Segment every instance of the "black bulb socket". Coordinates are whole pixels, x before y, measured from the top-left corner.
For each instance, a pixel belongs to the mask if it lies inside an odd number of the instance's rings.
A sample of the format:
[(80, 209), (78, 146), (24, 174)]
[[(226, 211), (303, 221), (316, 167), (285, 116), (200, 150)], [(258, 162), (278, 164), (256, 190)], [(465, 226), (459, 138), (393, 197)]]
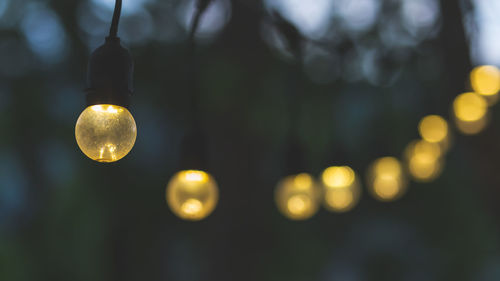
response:
[(133, 77), (134, 65), (132, 57), (128, 49), (124, 48), (120, 43), (119, 37), (107, 37), (104, 44), (98, 48), (91, 54), (88, 65), (86, 97), (87, 106), (99, 104), (111, 104), (129, 108), (131, 96), (133, 92)]

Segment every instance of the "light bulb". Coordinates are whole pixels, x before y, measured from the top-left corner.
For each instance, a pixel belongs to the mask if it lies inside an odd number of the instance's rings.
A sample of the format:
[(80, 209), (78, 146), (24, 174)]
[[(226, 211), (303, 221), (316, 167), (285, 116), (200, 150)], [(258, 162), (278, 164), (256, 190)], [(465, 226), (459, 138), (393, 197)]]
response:
[(324, 204), (326, 209), (335, 212), (346, 212), (355, 207), (359, 200), (361, 190), (359, 182), (354, 171), (349, 166), (333, 166), (324, 170), (321, 176), (324, 195)]
[(466, 135), (472, 135), (480, 133), (481, 131), (485, 129), (489, 122), (489, 118), (487, 114), (480, 119), (475, 121), (464, 121), (459, 119), (455, 117), (455, 122), (457, 129), (461, 132)]
[(488, 108), (487, 102), (484, 98), (479, 95), (475, 93), (470, 92), (468, 93), (464, 93), (456, 97), (453, 103), (454, 116), (460, 120), (468, 122), (477, 121), (481, 119), (486, 115)]
[(440, 174), (443, 168), (442, 151), (441, 147), (436, 143), (431, 143), (424, 140), (420, 140), (412, 142), (408, 145), (405, 151), (405, 158), (408, 170), (413, 179), (423, 182), (428, 182), (437, 178)]
[(471, 71), (470, 76), (471, 85), (474, 91), (479, 94), (485, 96), (492, 96), (497, 94), (500, 89), (500, 71), (497, 67), (489, 65), (480, 66), (475, 68)]
[(278, 208), (283, 215), (292, 220), (305, 220), (313, 216), (318, 211), (320, 192), (317, 185), (311, 175), (304, 173), (296, 175), (288, 176), (279, 182), (276, 188), (275, 194), (275, 198)]
[(88, 106), (81, 114), (78, 119), (75, 128), (75, 134), (77, 143), (84, 154), (93, 160), (101, 162), (113, 162), (119, 160), (127, 155), (131, 150), (134, 145), (137, 134), (136, 124), (134, 118), (126, 108), (120, 106), (107, 104)]
[(419, 132), (423, 139), (429, 142), (435, 143), (439, 143), (445, 141), (448, 136), (448, 126), (447, 121), (440, 116), (436, 115), (428, 115), (421, 120), (418, 126)]
[(396, 200), (403, 195), (406, 189), (407, 181), (401, 164), (395, 157), (384, 157), (376, 160), (370, 166), (368, 173), (368, 187), (374, 197), (379, 200), (384, 202)]
[(173, 213), (182, 219), (195, 221), (203, 219), (212, 213), (215, 208), (218, 201), (218, 188), (216, 183), (212, 176), (205, 172), (197, 170), (185, 170), (176, 173), (167, 185), (166, 194), (166, 199), (169, 206)]

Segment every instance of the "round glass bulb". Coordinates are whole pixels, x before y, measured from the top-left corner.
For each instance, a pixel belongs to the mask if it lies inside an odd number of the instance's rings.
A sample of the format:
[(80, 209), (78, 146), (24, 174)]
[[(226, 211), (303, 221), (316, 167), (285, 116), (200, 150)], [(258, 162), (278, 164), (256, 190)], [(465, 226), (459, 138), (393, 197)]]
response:
[(405, 154), (406, 162), (409, 173), (415, 180), (423, 182), (429, 182), (437, 178), (441, 173), (443, 165), (443, 160), (441, 159), (442, 153), (441, 147), (437, 144), (428, 142), (425, 140), (419, 140), (411, 143), (406, 147)]
[(355, 173), (349, 166), (332, 166), (324, 170), (321, 176), (324, 195), (324, 205), (327, 210), (335, 212), (346, 212), (354, 208), (358, 202), (360, 197), (361, 189)]
[(484, 66), (479, 66), (473, 69), (470, 74), (471, 85), (474, 91), (479, 94), (486, 96), (496, 95), (500, 89), (500, 71), (497, 67), (489, 65), (482, 65)]
[(448, 126), (447, 121), (440, 116), (436, 115), (428, 115), (421, 120), (418, 127), (420, 135), (427, 141), (433, 143), (445, 141), (448, 135)]
[(456, 97), (453, 103), (453, 108), (455, 116), (459, 119), (467, 122), (478, 121), (486, 115), (488, 109), (488, 105), (486, 100), (482, 97), (475, 93), (469, 92), (460, 95)]
[(134, 145), (137, 134), (136, 124), (134, 118), (126, 108), (116, 105), (102, 104), (100, 105), (93, 105), (88, 107), (82, 112), (77, 121), (75, 128), (75, 134), (77, 143), (83, 153), (91, 159), (100, 162), (112, 162), (117, 161), (124, 157), (130, 152)]
[(374, 161), (370, 167), (368, 173), (368, 183), (369, 189), (376, 199), (384, 202), (396, 200), (403, 195), (406, 189), (406, 178), (401, 164), (399, 160), (393, 157), (383, 157)]
[(286, 177), (278, 183), (275, 193), (275, 198), (278, 208), (283, 215), (292, 220), (305, 220), (313, 216), (318, 211), (320, 193), (316, 184), (312, 176), (306, 173), (302, 173), (300, 174)]
[(218, 201), (218, 188), (216, 183), (212, 176), (205, 172), (197, 170), (186, 170), (176, 173), (167, 185), (166, 194), (166, 199), (169, 206), (173, 213), (182, 219), (195, 221), (203, 219), (212, 213), (215, 208)]

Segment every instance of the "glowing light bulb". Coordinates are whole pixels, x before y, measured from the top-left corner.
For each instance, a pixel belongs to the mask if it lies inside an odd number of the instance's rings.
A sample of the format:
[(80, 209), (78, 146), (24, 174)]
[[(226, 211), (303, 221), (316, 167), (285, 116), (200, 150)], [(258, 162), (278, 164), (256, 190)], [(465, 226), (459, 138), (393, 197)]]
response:
[(409, 144), (405, 151), (406, 161), (409, 173), (415, 180), (423, 182), (428, 182), (437, 178), (440, 174), (442, 170), (443, 164), (441, 147), (437, 144), (428, 142), (425, 140), (418, 140)]
[(335, 212), (347, 212), (355, 207), (359, 200), (361, 189), (355, 173), (349, 166), (332, 166), (324, 170), (321, 176), (324, 195), (324, 205), (327, 210)]
[(436, 115), (428, 115), (421, 120), (418, 126), (419, 132), (422, 138), (427, 141), (433, 143), (438, 143), (442, 142), (446, 140), (448, 136), (448, 126), (447, 121), (440, 116)]
[(166, 199), (169, 206), (173, 213), (182, 219), (195, 221), (203, 219), (212, 213), (216, 206), (218, 201), (218, 187), (211, 175), (205, 172), (196, 170), (187, 170), (176, 173), (167, 185), (166, 194)]
[(464, 134), (468, 135), (472, 135), (480, 133), (483, 129), (485, 129), (488, 124), (489, 120), (488, 115), (484, 115), (481, 119), (473, 121), (464, 121), (457, 118), (455, 118), (455, 123), (458, 130)]
[(456, 97), (453, 103), (453, 108), (455, 117), (462, 121), (470, 122), (479, 120), (485, 116), (487, 112), (488, 106), (486, 100), (482, 97), (475, 93), (469, 92), (460, 95)]
[(379, 200), (384, 202), (393, 201), (401, 197), (406, 190), (407, 180), (399, 160), (393, 157), (384, 157), (376, 160), (372, 163), (368, 171), (368, 187), (374, 197)]
[(137, 134), (136, 124), (134, 118), (126, 108), (120, 106), (104, 104), (102, 105), (93, 105), (88, 107), (82, 112), (77, 121), (75, 128), (75, 135), (77, 143), (83, 153), (88, 157), (93, 160), (101, 162), (112, 162), (117, 161), (124, 157), (130, 152), (134, 145)]
[(500, 71), (497, 67), (489, 65), (480, 66), (473, 69), (470, 74), (470, 78), (472, 89), (477, 93), (484, 96), (492, 96), (497, 94), (500, 89)]
[(286, 177), (278, 183), (275, 193), (275, 198), (278, 208), (283, 215), (292, 220), (304, 220), (310, 218), (317, 212), (319, 205), (319, 198), (320, 192), (313, 178), (308, 174), (302, 173), (300, 174)]

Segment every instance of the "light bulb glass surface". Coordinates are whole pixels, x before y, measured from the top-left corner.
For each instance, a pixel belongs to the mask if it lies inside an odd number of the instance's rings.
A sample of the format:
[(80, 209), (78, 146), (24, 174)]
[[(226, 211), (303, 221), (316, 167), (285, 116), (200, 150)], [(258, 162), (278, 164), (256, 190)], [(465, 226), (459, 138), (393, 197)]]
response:
[(428, 115), (421, 120), (418, 127), (421, 137), (426, 141), (434, 143), (441, 142), (445, 141), (448, 135), (448, 126), (447, 121), (440, 116), (436, 115)]
[(381, 201), (393, 201), (401, 197), (406, 190), (407, 182), (406, 175), (405, 175), (401, 164), (399, 160), (393, 157), (384, 157), (376, 160), (372, 163), (368, 171), (368, 186), (370, 191), (375, 198)]
[(477, 121), (484, 117), (487, 113), (488, 107), (487, 101), (479, 95), (475, 93), (469, 92), (460, 95), (456, 97), (453, 103), (453, 108), (454, 114), (458, 120), (469, 122)]
[(413, 179), (423, 182), (428, 182), (434, 180), (440, 175), (443, 166), (442, 153), (441, 147), (437, 144), (428, 142), (425, 140), (418, 140), (409, 144), (405, 151), (406, 164), (409, 172)]
[(275, 193), (275, 198), (278, 208), (283, 215), (292, 220), (304, 220), (310, 218), (318, 211), (320, 192), (316, 183), (310, 174), (302, 173), (300, 174), (286, 177), (278, 183)]
[(479, 66), (475, 68), (471, 71), (470, 77), (471, 85), (474, 91), (480, 95), (489, 96), (496, 95), (500, 89), (500, 71), (497, 67), (489, 65), (485, 65), (483, 66)]
[(197, 170), (186, 170), (176, 173), (167, 185), (166, 194), (166, 199), (169, 206), (173, 213), (182, 219), (195, 221), (203, 219), (212, 213), (216, 206), (218, 201), (218, 188), (216, 183), (212, 176), (205, 172)]
[(489, 118), (487, 114), (481, 118), (481, 119), (473, 121), (464, 121), (457, 118), (455, 118), (455, 123), (458, 130), (462, 133), (466, 135), (474, 135), (479, 133), (484, 130), (487, 126), (489, 122)]
[(323, 188), (324, 199), (323, 202), (326, 209), (335, 212), (346, 212), (355, 207), (359, 200), (361, 191), (360, 185), (355, 172), (349, 166), (332, 166), (324, 170), (321, 176), (321, 181)]
[(137, 134), (136, 124), (134, 118), (126, 108), (115, 105), (104, 104), (100, 105), (93, 105), (88, 107), (82, 112), (77, 121), (75, 128), (75, 135), (77, 143), (84, 154), (93, 160), (101, 162), (112, 162), (117, 161), (126, 156), (134, 146)]

